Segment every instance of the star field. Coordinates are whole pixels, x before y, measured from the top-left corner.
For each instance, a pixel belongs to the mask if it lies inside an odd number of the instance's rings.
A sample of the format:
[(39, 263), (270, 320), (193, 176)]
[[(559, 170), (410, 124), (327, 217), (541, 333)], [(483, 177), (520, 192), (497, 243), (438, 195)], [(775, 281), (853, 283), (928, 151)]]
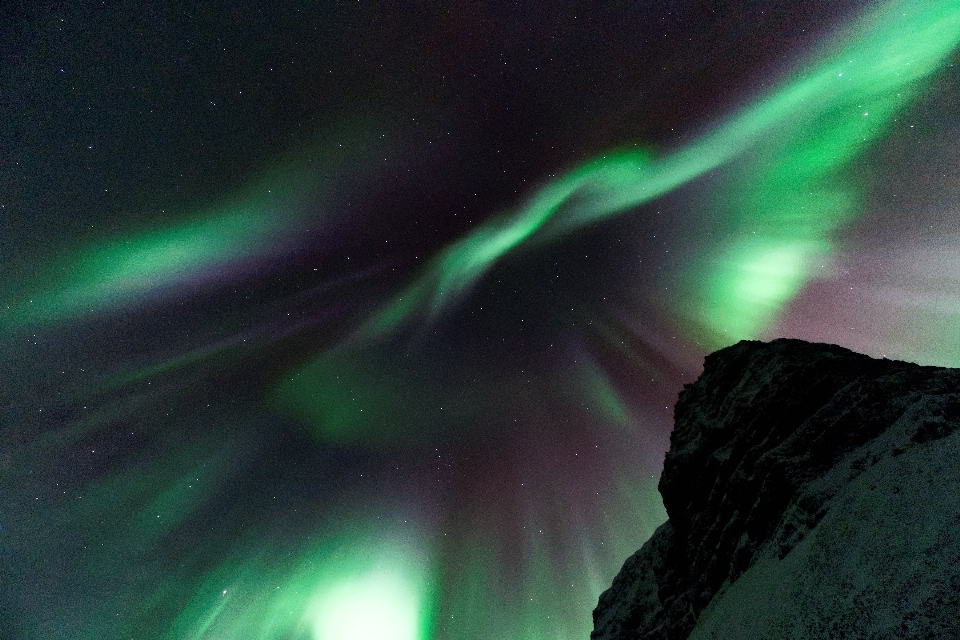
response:
[(957, 45), (960, 41), (960, 4), (953, 2), (435, 2), (416, 4), (360, 1), (278, 6), (251, 3), (25, 4), (1, 8), (0, 123), (0, 636), (12, 638), (94, 638), (366, 640), (587, 639), (592, 609), (622, 564), (667, 517), (656, 489), (678, 390), (698, 376), (705, 354), (743, 339), (790, 337), (835, 343), (873, 356), (958, 366), (960, 199)]

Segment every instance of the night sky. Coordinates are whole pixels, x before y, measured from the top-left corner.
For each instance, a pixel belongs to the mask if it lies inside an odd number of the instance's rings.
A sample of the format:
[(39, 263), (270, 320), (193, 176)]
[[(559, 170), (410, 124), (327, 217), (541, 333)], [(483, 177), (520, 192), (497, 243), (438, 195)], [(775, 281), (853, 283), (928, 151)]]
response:
[(679, 388), (697, 378), (705, 354), (743, 339), (802, 338), (923, 364), (960, 366), (960, 1), (887, 2), (644, 0), (247, 3), (209, 2), (4, 2), (0, 10), (0, 633), (3, 639), (336, 640), (586, 640), (592, 627), (591, 611), (621, 565), (667, 517), (656, 488)]

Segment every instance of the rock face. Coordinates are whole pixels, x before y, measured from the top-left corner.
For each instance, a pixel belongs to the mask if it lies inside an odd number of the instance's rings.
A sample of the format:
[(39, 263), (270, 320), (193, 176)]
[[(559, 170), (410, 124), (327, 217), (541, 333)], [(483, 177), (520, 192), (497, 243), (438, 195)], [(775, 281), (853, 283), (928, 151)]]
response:
[(637, 553), (629, 558), (595, 609), (593, 640), (661, 639), (960, 638), (960, 370), (873, 359), (837, 346), (782, 339), (767, 343), (745, 341), (707, 356), (701, 377), (682, 391), (675, 408), (675, 425), (659, 486), (669, 518)]

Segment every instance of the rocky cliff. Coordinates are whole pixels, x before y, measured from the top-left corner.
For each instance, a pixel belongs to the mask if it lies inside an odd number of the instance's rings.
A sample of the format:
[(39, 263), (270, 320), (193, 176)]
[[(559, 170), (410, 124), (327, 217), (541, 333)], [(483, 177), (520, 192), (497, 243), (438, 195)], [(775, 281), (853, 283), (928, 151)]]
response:
[(767, 343), (745, 341), (707, 356), (701, 377), (682, 391), (675, 408), (675, 425), (659, 486), (669, 518), (640, 550), (628, 559), (594, 611), (594, 640), (717, 638), (960, 638), (960, 371), (867, 357), (837, 346), (782, 339)]

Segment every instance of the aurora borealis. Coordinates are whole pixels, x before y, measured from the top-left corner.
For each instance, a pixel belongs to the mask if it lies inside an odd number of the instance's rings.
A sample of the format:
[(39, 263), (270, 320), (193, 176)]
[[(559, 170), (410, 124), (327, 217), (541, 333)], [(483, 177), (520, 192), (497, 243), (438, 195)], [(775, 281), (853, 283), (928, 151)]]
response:
[(276, 6), (214, 2), (96, 6), (82, 2), (3, 8), (0, 202), (0, 637), (306, 640), (570, 640), (589, 637), (592, 608), (623, 562), (666, 517), (656, 489), (678, 389), (698, 376), (704, 354), (745, 338), (797, 337), (923, 364), (960, 366), (960, 119), (960, 2), (793, 2), (323, 3)]

